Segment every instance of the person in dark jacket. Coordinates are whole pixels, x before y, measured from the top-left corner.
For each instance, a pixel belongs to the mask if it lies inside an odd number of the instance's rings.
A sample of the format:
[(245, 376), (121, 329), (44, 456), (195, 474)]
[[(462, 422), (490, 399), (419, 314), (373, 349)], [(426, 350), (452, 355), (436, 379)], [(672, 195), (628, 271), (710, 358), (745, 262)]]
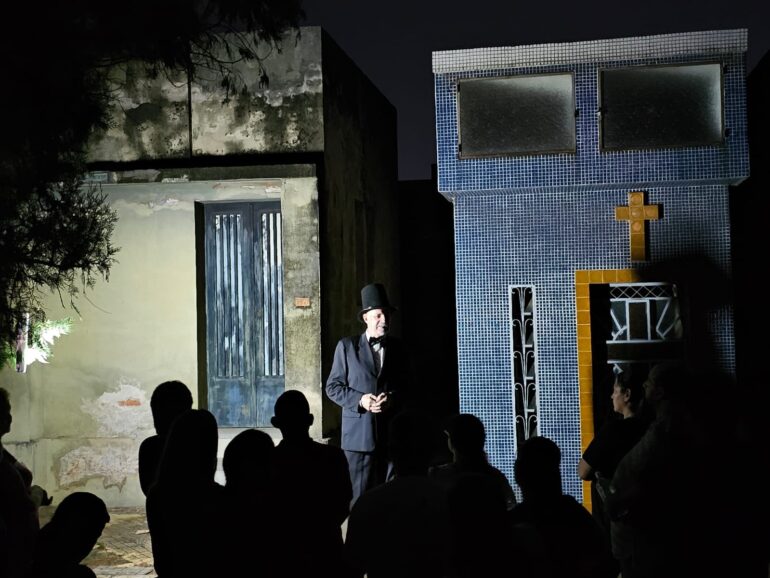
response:
[(218, 431), (216, 419), (209, 411), (198, 409), (186, 411), (175, 420), (168, 434), (155, 483), (151, 486), (146, 503), (147, 520), (151, 538), (154, 566), (159, 578), (189, 578), (217, 576), (221, 568), (221, 557), (227, 546), (227, 534), (222, 531), (226, 522), (224, 489), (214, 481), (217, 464)]
[(538, 539), (540, 563), (536, 563), (538, 576), (559, 577), (608, 578), (617, 576), (609, 548), (598, 525), (589, 512), (571, 496), (563, 494), (560, 467), (561, 451), (553, 441), (545, 437), (536, 436), (526, 440), (519, 449), (514, 467), (515, 479), (522, 492), (523, 501), (510, 512), (510, 521), (516, 527), (530, 529)]
[[(305, 395), (297, 390), (288, 390), (279, 396), (275, 404), (271, 423), (280, 430), (283, 438), (275, 449), (272, 465), (272, 477), (276, 510), (274, 529), (280, 537), (276, 550), (278, 554), (277, 575), (289, 578), (304, 576), (341, 576), (343, 561), (343, 540), (341, 527), (348, 515), (352, 492), (345, 455), (340, 448), (313, 441), (308, 432), (314, 420)], [(303, 551), (303, 556), (296, 556), (297, 550)], [(314, 480), (309, 486), (307, 480)]]
[(342, 407), (342, 428), (341, 445), (348, 461), (353, 491), (353, 503), (366, 490), (384, 482), (388, 473), (387, 444), (388, 425), (392, 416), (407, 403), (405, 397), (408, 393), (406, 356), (402, 342), (389, 334), (391, 314), (396, 310), (390, 303), (383, 285), (376, 283), (365, 286), (361, 291), (362, 309), (358, 314), (367, 327), (364, 333), (341, 339), (337, 344), (332, 367), (326, 383), (326, 393), (333, 402)]
[(505, 504), (506, 510), (511, 510), (517, 502), (514, 492), (504, 474), (488, 462), (484, 447), (486, 436), (484, 425), (479, 418), (471, 414), (459, 414), (449, 419), (445, 429), (449, 449), (453, 457), (452, 462), (431, 468), (428, 472), (430, 476), (450, 486), (456, 480), (466, 474), (475, 474), (482, 475), (492, 481), (491, 486)]
[(166, 381), (156, 387), (151, 397), (150, 403), (156, 435), (146, 438), (141, 444), (139, 449), (138, 468), (141, 489), (146, 496), (155, 480), (167, 434), (174, 420), (182, 413), (192, 408), (193, 402), (192, 395), (188, 387), (180, 381)]

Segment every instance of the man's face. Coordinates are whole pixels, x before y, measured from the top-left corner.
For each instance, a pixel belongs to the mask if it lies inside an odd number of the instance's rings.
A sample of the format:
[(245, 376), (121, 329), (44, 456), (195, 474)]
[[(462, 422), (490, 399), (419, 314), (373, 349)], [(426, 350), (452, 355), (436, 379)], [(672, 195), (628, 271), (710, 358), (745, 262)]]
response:
[(373, 337), (382, 337), (388, 332), (389, 326), (390, 312), (382, 309), (373, 309), (363, 313), (363, 320), (367, 327), (368, 334)]

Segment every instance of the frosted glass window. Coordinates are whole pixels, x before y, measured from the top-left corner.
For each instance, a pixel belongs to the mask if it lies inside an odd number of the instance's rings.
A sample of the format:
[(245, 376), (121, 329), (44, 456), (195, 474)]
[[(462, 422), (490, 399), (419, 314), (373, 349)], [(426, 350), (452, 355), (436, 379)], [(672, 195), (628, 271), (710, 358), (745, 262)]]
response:
[(601, 109), (601, 141), (603, 150), (622, 150), (717, 145), (723, 143), (722, 76), (721, 65), (717, 63), (640, 67), (601, 71), (600, 105)]
[(576, 140), (574, 84), (572, 73), (535, 75), (500, 78), (467, 79), (459, 81), (457, 89), (458, 98), (459, 158), (486, 156), (509, 156), (548, 153), (574, 153)]

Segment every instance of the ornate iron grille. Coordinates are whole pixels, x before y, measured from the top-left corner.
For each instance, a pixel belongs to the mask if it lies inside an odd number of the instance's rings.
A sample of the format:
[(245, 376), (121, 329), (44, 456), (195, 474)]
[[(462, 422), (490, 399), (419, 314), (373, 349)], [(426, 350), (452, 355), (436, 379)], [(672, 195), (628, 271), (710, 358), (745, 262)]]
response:
[(528, 438), (537, 435), (538, 429), (536, 351), (534, 287), (530, 286), (510, 286), (511, 328), (511, 345), (514, 413), (515, 417), (517, 446), (521, 445)]
[(607, 341), (608, 355), (608, 363), (618, 364), (626, 362), (649, 362), (680, 357), (683, 331), (676, 285), (663, 283), (638, 283), (636, 284), (610, 284), (610, 306), (611, 328)]

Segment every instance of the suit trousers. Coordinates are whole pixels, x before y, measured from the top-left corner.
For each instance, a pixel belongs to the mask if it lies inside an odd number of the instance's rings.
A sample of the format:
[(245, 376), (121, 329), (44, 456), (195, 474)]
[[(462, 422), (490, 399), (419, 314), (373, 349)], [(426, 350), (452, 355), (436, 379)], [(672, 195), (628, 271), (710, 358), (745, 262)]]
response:
[(351, 508), (361, 494), (368, 490), (385, 482), (389, 473), (389, 466), (387, 458), (384, 453), (379, 451), (371, 452), (361, 452), (345, 450), (344, 452), (348, 462), (353, 493), (351, 503)]

